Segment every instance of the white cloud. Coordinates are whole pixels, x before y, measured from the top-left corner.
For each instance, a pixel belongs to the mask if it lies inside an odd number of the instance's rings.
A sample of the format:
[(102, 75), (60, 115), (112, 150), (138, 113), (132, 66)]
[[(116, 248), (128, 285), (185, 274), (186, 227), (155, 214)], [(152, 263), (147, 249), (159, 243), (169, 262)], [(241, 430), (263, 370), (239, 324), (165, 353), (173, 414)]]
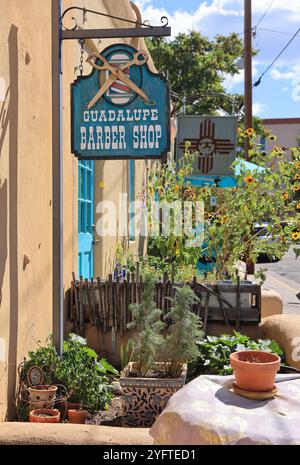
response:
[[(224, 86), (227, 91), (232, 91), (236, 85), (242, 84), (244, 81), (244, 70), (240, 70), (239, 73), (233, 76), (228, 76), (228, 75), (224, 77)], [(257, 69), (258, 64), (254, 60), (253, 64), (252, 73), (253, 78), (258, 77), (258, 67)]]
[(290, 81), (291, 87), (291, 97), (294, 102), (299, 102), (300, 100), (300, 63), (293, 65), (288, 71), (284, 70), (283, 71), (278, 67), (275, 68), (271, 70), (271, 75), (274, 80), (283, 80)]
[(269, 106), (261, 102), (255, 102), (253, 105), (253, 115), (256, 116), (261, 116), (268, 110)]
[(271, 75), (273, 79), (278, 80), (289, 80), (294, 78), (294, 72), (292, 71), (286, 72), (282, 72), (277, 68), (275, 68), (271, 70)]

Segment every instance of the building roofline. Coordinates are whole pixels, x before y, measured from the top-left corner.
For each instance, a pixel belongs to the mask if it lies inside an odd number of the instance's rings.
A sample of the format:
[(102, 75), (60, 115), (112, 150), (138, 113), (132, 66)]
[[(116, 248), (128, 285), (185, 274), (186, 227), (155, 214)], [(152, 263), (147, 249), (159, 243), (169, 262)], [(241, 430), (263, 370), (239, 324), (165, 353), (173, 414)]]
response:
[(281, 125), (296, 124), (300, 124), (300, 118), (273, 118), (275, 119), (270, 118), (268, 119), (262, 119), (263, 124), (268, 125), (266, 124), (273, 125)]

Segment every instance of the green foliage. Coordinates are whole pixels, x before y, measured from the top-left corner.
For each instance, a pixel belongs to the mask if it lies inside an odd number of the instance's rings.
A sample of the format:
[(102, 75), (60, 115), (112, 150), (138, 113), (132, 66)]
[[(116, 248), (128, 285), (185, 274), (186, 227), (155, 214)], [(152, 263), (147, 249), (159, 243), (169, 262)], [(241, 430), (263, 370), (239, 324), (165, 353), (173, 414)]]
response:
[[(157, 68), (168, 74), (171, 84), (172, 91), (176, 93), (179, 97), (177, 104), (177, 111), (181, 111), (183, 104), (183, 98), (186, 97), (187, 101), (186, 109), (188, 114), (214, 114), (217, 110), (222, 109), (228, 113), (232, 113), (232, 104), (226, 99), (210, 95), (209, 92), (226, 93), (223, 83), (225, 75), (233, 76), (239, 73), (237, 65), (237, 59), (243, 56), (243, 43), (238, 34), (231, 34), (227, 36), (217, 36), (213, 41), (195, 31), (186, 34), (181, 33), (172, 40), (163, 39), (158, 43), (156, 39), (148, 40), (147, 44), (152, 57)], [(235, 95), (236, 103), (243, 107), (242, 96)]]
[(163, 356), (165, 360), (170, 362), (170, 365), (167, 365), (167, 373), (174, 377), (179, 375), (181, 370), (182, 364), (187, 362), (191, 362), (198, 357), (198, 350), (196, 342), (203, 338), (202, 325), (200, 318), (191, 311), (192, 306), (199, 301), (193, 290), (188, 286), (176, 289), (175, 297), (171, 299), (171, 309), (167, 316), (171, 321), (169, 332), (166, 338)]
[[(180, 220), (172, 214), (170, 234), (151, 237), (148, 248), (148, 256), (146, 263), (148, 271), (156, 271), (159, 266), (168, 268), (169, 273), (174, 265), (176, 270), (184, 268), (190, 272), (185, 275), (192, 275), (190, 268), (193, 267), (195, 274), (198, 258), (203, 257), (210, 260), (215, 256), (216, 262), (214, 271), (204, 278), (210, 281), (235, 278), (235, 265), (238, 260), (251, 261), (256, 263), (261, 253), (281, 259), (292, 243), (297, 244), (300, 238), (300, 201), (297, 197), (300, 191), (300, 151), (296, 148), (287, 149), (274, 146), (270, 153), (263, 152), (260, 145), (256, 143), (256, 133), (251, 127), (247, 132), (238, 131), (242, 140), (248, 139), (250, 144), (249, 154), (251, 162), (265, 168), (264, 172), (258, 169), (251, 172), (245, 167), (240, 170), (240, 174), (235, 176), (238, 187), (221, 189), (215, 186), (192, 187), (188, 179), (192, 172), (197, 154), (188, 152), (189, 144), (179, 167), (172, 163), (160, 167), (160, 169), (153, 168), (149, 176), (149, 184), (147, 196), (147, 204), (149, 215), (153, 206), (153, 200), (156, 196), (163, 203), (179, 202), (183, 205), (186, 200), (193, 202), (200, 201), (204, 203), (204, 215), (202, 227), (204, 231), (204, 242), (202, 246), (192, 247), (184, 228), (184, 214)], [(261, 224), (267, 222), (264, 240), (254, 231), (255, 223)], [(177, 230), (181, 220), (183, 233), (180, 237), (173, 226), (177, 221)], [(216, 205), (211, 204), (211, 198), (216, 198)], [(275, 136), (270, 135), (269, 139), (275, 142)], [(150, 217), (149, 223), (150, 231), (153, 226)], [(165, 227), (161, 220), (160, 228)], [(232, 165), (234, 169), (239, 160)]]
[(164, 343), (164, 340), (161, 332), (164, 326), (163, 322), (161, 320), (161, 311), (157, 308), (153, 299), (155, 286), (155, 278), (150, 274), (144, 274), (144, 288), (141, 303), (137, 304), (132, 304), (128, 307), (132, 313), (132, 323), (128, 323), (128, 329), (136, 329), (136, 335), (131, 341), (133, 351), (132, 354), (132, 358), (137, 365), (138, 371), (144, 376), (155, 367), (157, 352), (159, 352)]
[[(170, 311), (166, 316), (166, 320), (170, 321), (169, 327), (161, 321), (161, 310), (158, 310), (154, 302), (155, 278), (151, 273), (144, 274), (144, 289), (141, 303), (137, 304), (131, 305), (133, 323), (129, 324), (129, 328), (134, 328), (137, 332), (135, 338), (131, 341), (133, 349), (132, 358), (137, 365), (137, 370), (142, 376), (146, 376), (151, 371), (155, 369), (155, 364), (157, 361), (165, 363), (165, 372), (168, 376), (175, 377), (179, 375), (183, 364), (193, 360), (198, 355), (198, 351), (196, 341), (202, 338), (203, 334), (201, 330), (202, 326), (200, 318), (191, 312), (191, 306), (199, 301), (193, 290), (188, 286), (176, 289), (175, 297), (171, 299), (171, 307)], [(162, 335), (163, 329), (167, 332), (166, 337)]]
[(109, 384), (109, 376), (114, 375), (118, 375), (118, 371), (114, 368), (104, 359), (99, 360), (96, 352), (92, 349), (88, 347), (85, 339), (75, 334), (70, 334), (69, 339), (64, 342), (63, 352), (61, 357), (59, 357), (51, 340), (46, 347), (41, 347), (35, 351), (29, 353), (30, 360), (26, 363), (28, 367), (34, 364), (48, 369), (52, 376), (51, 382), (56, 382), (64, 385), (71, 394), (70, 401), (75, 402), (82, 402), (85, 407), (91, 410), (96, 410), (105, 409), (112, 399), (112, 395)]
[(122, 344), (120, 350), (120, 354), (121, 366), (123, 370), (129, 363), (130, 363), (132, 355), (132, 350), (130, 341), (128, 341), (126, 345)]
[[(23, 371), (21, 376), (26, 376), (27, 372), (31, 366), (38, 366), (42, 368), (45, 375), (45, 384), (51, 384), (52, 380), (55, 375), (56, 370), (60, 363), (60, 359), (55, 348), (53, 344), (53, 338), (49, 337), (46, 342), (46, 346), (41, 346), (35, 351), (30, 351), (28, 355), (30, 360), (26, 361), (24, 365)], [(42, 342), (38, 341), (38, 345)]]
[(233, 372), (230, 366), (230, 354), (234, 352), (248, 350), (258, 350), (275, 353), (281, 357), (282, 362), (284, 362), (284, 353), (281, 347), (274, 340), (264, 340), (260, 339), (257, 341), (252, 340), (248, 337), (237, 332), (234, 332), (234, 335), (223, 335), (219, 337), (215, 337), (209, 336), (202, 341), (198, 342), (199, 351), (197, 360), (189, 365), (189, 379), (192, 379), (202, 374), (217, 375), (231, 375)]

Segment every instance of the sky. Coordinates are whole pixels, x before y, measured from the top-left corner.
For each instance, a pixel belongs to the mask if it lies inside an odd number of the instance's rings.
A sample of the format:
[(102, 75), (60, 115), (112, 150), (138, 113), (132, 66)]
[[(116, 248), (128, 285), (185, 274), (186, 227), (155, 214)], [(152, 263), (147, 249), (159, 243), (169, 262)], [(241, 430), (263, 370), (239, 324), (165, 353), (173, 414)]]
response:
[[(152, 25), (160, 25), (161, 16), (168, 16), (173, 36), (181, 32), (198, 31), (212, 39), (217, 34), (225, 35), (234, 32), (243, 35), (244, 21), (243, 14), (244, 0), (136, 0), (135, 2), (141, 9), (143, 16), (143, 20), (149, 20)], [(255, 115), (264, 118), (281, 118), (300, 117), (300, 32), (288, 48), (267, 74), (263, 78), (260, 86), (253, 89), (253, 110)], [(259, 52), (253, 61), (253, 83), (258, 79), (300, 27), (300, 0), (253, 0), (253, 27), (257, 26), (253, 46)], [(240, 74), (234, 77), (225, 77), (224, 83), (225, 87), (232, 92), (243, 93), (243, 86), (244, 74), (242, 70)], [(258, 23), (270, 5), (272, 6), (260, 23)]]

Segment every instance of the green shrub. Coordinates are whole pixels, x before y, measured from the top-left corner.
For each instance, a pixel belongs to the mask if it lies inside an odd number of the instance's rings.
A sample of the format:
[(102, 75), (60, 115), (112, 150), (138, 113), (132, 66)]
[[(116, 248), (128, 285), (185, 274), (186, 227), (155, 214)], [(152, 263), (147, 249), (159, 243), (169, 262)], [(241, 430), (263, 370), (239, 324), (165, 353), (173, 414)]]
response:
[(282, 362), (284, 362), (284, 353), (281, 347), (274, 340), (264, 340), (260, 339), (257, 341), (252, 340), (248, 337), (237, 332), (234, 332), (234, 335), (223, 335), (219, 337), (208, 336), (202, 341), (198, 341), (198, 359), (189, 365), (189, 370), (188, 377), (190, 380), (202, 374), (217, 375), (231, 375), (233, 372), (230, 366), (230, 354), (234, 352), (246, 350), (260, 350), (275, 353), (281, 357)]
[[(200, 318), (191, 312), (191, 308), (198, 300), (193, 290), (188, 286), (176, 289), (175, 297), (171, 301), (171, 307), (170, 311), (165, 318), (170, 321), (170, 326), (161, 320), (162, 312), (156, 306), (154, 301), (155, 283), (155, 278), (151, 273), (146, 273), (144, 277), (144, 288), (141, 303), (130, 306), (133, 322), (127, 326), (136, 330), (136, 336), (131, 340), (132, 354), (132, 360), (137, 363), (137, 370), (141, 376), (147, 376), (149, 372), (155, 369), (155, 363), (158, 361), (164, 363), (166, 374), (171, 377), (175, 377), (179, 375), (183, 364), (193, 360), (197, 357), (198, 351), (196, 343), (203, 335), (201, 328), (202, 326)], [(166, 337), (163, 336), (163, 330), (166, 330)]]
[(142, 376), (146, 376), (148, 372), (155, 368), (155, 363), (157, 360), (157, 354), (162, 348), (164, 344), (164, 339), (160, 332), (164, 329), (164, 324), (161, 320), (161, 316), (162, 312), (156, 306), (154, 301), (155, 279), (150, 273), (144, 275), (144, 282), (143, 293), (141, 303), (137, 304), (132, 304), (128, 307), (132, 313), (132, 323), (128, 323), (128, 329), (133, 329), (137, 332), (135, 336), (130, 342), (132, 349), (132, 359), (137, 365), (137, 370)]
[(27, 371), (30, 366), (37, 365), (43, 368), (44, 372), (49, 373), (48, 383), (53, 382), (63, 384), (71, 395), (69, 399), (72, 402), (82, 402), (83, 406), (90, 410), (104, 410), (110, 402), (113, 396), (109, 384), (109, 376), (115, 375), (119, 372), (115, 369), (104, 359), (99, 360), (97, 353), (92, 349), (87, 347), (87, 343), (85, 339), (74, 334), (70, 334), (69, 339), (64, 342), (62, 357), (59, 357), (51, 339), (46, 346), (38, 348), (36, 351), (29, 352), (29, 359), (22, 370)]
[(170, 375), (174, 376), (179, 375), (183, 363), (191, 362), (198, 357), (198, 350), (196, 342), (200, 340), (203, 336), (201, 319), (191, 311), (192, 306), (199, 301), (193, 290), (188, 285), (181, 288), (176, 288), (176, 295), (171, 299), (171, 309), (166, 318), (171, 319), (171, 324), (169, 328), (169, 333), (166, 338), (164, 350), (164, 359), (170, 362), (167, 371)]

